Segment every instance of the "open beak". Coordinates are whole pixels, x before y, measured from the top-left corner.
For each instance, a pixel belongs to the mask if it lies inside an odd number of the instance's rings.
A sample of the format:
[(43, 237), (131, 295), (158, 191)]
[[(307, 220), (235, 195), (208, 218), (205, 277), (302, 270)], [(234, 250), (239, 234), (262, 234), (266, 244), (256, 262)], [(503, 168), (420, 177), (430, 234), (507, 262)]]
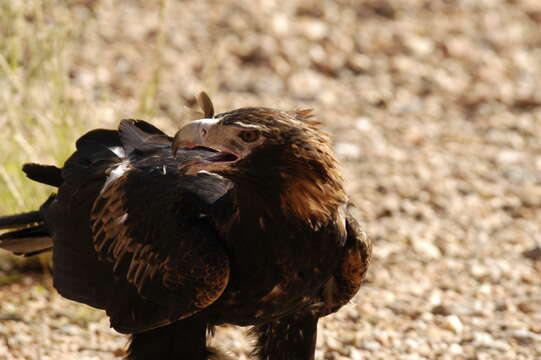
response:
[(208, 150), (210, 154), (196, 160), (185, 161), (178, 165), (183, 168), (189, 168), (194, 171), (201, 170), (212, 170), (223, 169), (224, 167), (236, 162), (240, 159), (239, 155), (223, 144), (228, 142), (226, 133), (220, 127), (216, 127), (218, 120), (214, 119), (202, 119), (191, 122), (180, 129), (175, 135), (172, 144), (172, 154), (176, 159), (179, 148), (188, 149), (199, 148)]

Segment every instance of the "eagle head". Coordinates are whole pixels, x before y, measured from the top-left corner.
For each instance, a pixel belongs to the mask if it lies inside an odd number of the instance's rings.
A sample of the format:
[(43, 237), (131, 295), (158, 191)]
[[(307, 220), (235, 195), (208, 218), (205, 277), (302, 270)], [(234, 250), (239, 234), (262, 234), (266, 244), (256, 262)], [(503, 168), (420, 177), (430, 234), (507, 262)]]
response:
[(318, 127), (318, 122), (312, 120), (311, 110), (284, 111), (270, 108), (242, 108), (214, 115), (212, 105), (207, 97), (207, 104), (202, 106), (205, 112), (205, 118), (188, 123), (176, 133), (172, 146), (173, 154), (179, 148), (204, 147), (215, 151), (212, 155), (183, 165), (187, 174), (194, 174), (200, 171), (212, 172), (230, 179), (240, 186), (280, 198), (282, 209), (313, 223), (327, 220), (336, 215), (337, 208), (347, 201), (343, 188), (343, 181), (327, 134)]

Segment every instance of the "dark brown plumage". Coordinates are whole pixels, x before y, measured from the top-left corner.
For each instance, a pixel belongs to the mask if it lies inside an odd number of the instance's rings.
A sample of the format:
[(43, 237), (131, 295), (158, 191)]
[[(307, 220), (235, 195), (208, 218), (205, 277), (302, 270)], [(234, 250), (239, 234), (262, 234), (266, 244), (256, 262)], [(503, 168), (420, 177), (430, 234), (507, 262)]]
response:
[(64, 297), (106, 310), (116, 331), (133, 334), (128, 359), (215, 359), (219, 356), (205, 346), (207, 330), (219, 324), (251, 325), (257, 339), (253, 354), (264, 360), (313, 360), (318, 319), (337, 310), (353, 297), (361, 285), (370, 257), (370, 243), (351, 214), (351, 205), (343, 189), (341, 176), (327, 138), (306, 110), (289, 112), (263, 108), (244, 108), (216, 115), (208, 96), (202, 95), (200, 103), (207, 118), (190, 123), (171, 138), (144, 121), (123, 119), (118, 130), (93, 130), (77, 140), (77, 150), (61, 169), (32, 164), (23, 168), (31, 179), (58, 187), (58, 192), (35, 212), (0, 218), (0, 227), (20, 228), (0, 236), (0, 247), (22, 254), (32, 254), (53, 248), (53, 284)]

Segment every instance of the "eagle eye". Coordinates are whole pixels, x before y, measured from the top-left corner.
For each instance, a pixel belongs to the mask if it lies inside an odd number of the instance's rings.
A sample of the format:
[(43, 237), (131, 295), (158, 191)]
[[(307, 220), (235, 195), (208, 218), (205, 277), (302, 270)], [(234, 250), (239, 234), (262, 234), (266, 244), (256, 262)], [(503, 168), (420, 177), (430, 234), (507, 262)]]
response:
[(244, 130), (246, 131), (241, 131), (239, 134), (240, 137), (244, 142), (249, 143), (256, 141), (260, 136), (260, 132), (257, 130)]

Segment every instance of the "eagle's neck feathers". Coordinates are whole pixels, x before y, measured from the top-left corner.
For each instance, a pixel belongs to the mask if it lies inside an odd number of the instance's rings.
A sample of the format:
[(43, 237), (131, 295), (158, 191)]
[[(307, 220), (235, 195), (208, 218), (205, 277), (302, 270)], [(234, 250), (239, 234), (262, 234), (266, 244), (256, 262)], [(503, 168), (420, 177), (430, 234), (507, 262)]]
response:
[(338, 164), (332, 153), (325, 136), (312, 137), (313, 143), (309, 146), (300, 147), (294, 142), (288, 144), (279, 150), (275, 148), (262, 152), (253, 165), (256, 170), (235, 179), (236, 187), (234, 194), (237, 206), (237, 215), (258, 213), (263, 217), (283, 218), (289, 221), (307, 224), (315, 230), (337, 218), (340, 207), (348, 201), (343, 188), (343, 181), (338, 168)]

